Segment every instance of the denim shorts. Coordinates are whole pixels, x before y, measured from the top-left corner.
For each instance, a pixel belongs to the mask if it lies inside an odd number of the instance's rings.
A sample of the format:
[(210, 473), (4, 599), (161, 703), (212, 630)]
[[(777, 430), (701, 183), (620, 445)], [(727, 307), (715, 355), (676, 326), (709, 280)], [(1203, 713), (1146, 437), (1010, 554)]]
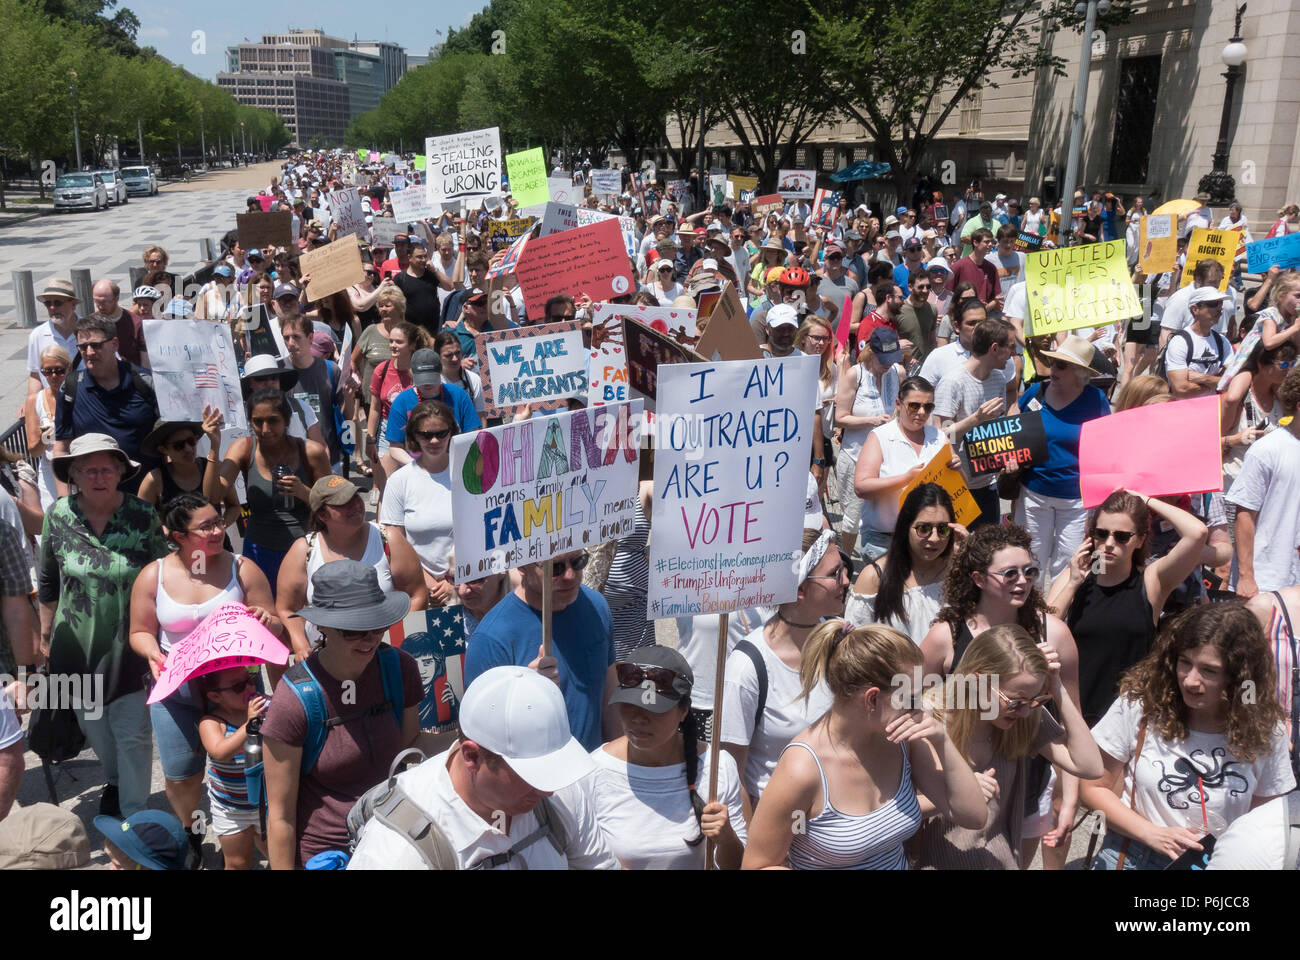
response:
[(1126, 838), (1116, 832), (1108, 831), (1092, 865), (1092, 870), (1116, 870), (1121, 845), (1128, 840), (1123, 870), (1162, 870), (1173, 861), (1137, 840)]
[(183, 694), (190, 688), (188, 684), (170, 697), (150, 705), (150, 717), (164, 775), (168, 781), (181, 781), (202, 773), (205, 767), (206, 755), (199, 734), (199, 723), (204, 713), (195, 701)]

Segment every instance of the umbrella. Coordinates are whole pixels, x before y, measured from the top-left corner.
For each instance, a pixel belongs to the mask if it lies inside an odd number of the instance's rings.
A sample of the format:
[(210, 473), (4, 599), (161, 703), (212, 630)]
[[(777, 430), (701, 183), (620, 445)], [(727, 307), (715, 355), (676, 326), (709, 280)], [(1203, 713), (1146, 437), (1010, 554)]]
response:
[(853, 181), (878, 178), (889, 173), (891, 169), (890, 163), (864, 160), (849, 166), (831, 175), (831, 179), (837, 182), (844, 183)]
[(1176, 199), (1168, 201), (1151, 211), (1152, 215), (1164, 215), (1173, 214), (1180, 217), (1185, 216), (1200, 209), (1202, 205), (1199, 201), (1188, 199)]

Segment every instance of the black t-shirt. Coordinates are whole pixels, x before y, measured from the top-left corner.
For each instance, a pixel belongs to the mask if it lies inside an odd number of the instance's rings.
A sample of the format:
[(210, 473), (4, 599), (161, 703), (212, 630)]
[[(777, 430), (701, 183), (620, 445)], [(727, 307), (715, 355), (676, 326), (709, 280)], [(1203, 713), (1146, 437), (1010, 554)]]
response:
[(393, 279), (395, 284), (403, 293), (407, 300), (406, 319), (418, 325), (427, 331), (432, 338), (437, 334), (440, 324), (440, 307), (438, 293), (439, 288), (436, 273), (432, 268), (428, 268), (422, 276), (417, 278), (404, 271), (394, 274)]

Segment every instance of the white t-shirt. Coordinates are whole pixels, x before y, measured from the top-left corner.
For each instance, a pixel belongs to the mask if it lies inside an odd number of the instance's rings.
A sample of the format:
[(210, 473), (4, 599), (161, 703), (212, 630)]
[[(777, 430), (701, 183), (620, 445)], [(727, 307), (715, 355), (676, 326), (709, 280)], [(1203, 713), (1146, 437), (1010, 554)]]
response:
[(448, 570), (448, 560), (453, 544), (452, 501), (449, 469), (433, 475), (414, 461), (400, 468), (389, 478), (384, 494), (379, 518), (380, 524), (404, 527), (406, 537), (418, 556), (424, 569), (434, 576), (442, 576)]
[(1224, 499), (1242, 508), (1257, 511), (1253, 558), (1255, 579), (1261, 593), (1300, 584), (1300, 477), (1300, 441), (1286, 427), (1273, 431), (1249, 446), (1241, 470)]
[(833, 697), (823, 681), (812, 691), (807, 704), (803, 701), (798, 671), (787, 666), (770, 648), (764, 637), (764, 630), (761, 626), (745, 637), (762, 655), (768, 676), (767, 696), (761, 722), (756, 722), (759, 685), (753, 661), (743, 652), (734, 651), (729, 655), (726, 666), (720, 734), (722, 742), (749, 746), (743, 778), (744, 787), (752, 797), (758, 798), (770, 779), (782, 751), (794, 737), (830, 708)]
[[(1196, 288), (1195, 283), (1189, 283), (1168, 296), (1160, 320), (1161, 327), (1173, 330), (1190, 328), (1193, 321), (1188, 301)], [(1213, 328), (1217, 332), (1226, 336), (1228, 320), (1235, 315), (1237, 307), (1237, 296), (1235, 290), (1230, 284), (1225, 295), (1227, 299), (1220, 315)]]
[(312, 405), (299, 398), (288, 395), (290, 399), (291, 416), (289, 426), (287, 431), (290, 436), (305, 440), (307, 439), (307, 431), (320, 421)]
[[(581, 781), (609, 850), (625, 869), (704, 870), (706, 842), (691, 846), (686, 843), (701, 836), (688, 794), (685, 762), (663, 767), (649, 767), (618, 760), (601, 746), (590, 753), (598, 768), (594, 774)], [(719, 754), (718, 798), (728, 809), (730, 824), (743, 844), (747, 837), (742, 808), (739, 777), (734, 758), (723, 750)], [(699, 795), (707, 804), (709, 755), (707, 747), (700, 755), (696, 784)]]
[[(927, 354), (919, 375), (928, 381), (937, 389), (944, 376), (951, 372), (972, 356), (971, 352), (963, 347), (959, 339), (954, 339), (947, 344)], [(1006, 383), (1015, 382), (1015, 370), (1014, 361), (1009, 359), (1003, 370)]]
[(1001, 295), (1005, 298), (1013, 286), (1024, 281), (1026, 259), (1025, 254), (1014, 250), (1003, 258), (996, 249), (987, 255), (987, 259), (994, 265), (998, 272)]
[[(1203, 337), (1190, 327), (1185, 332), (1190, 336), (1192, 349), (1189, 357), (1187, 340), (1181, 335), (1171, 336), (1166, 351), (1166, 369), (1170, 371), (1177, 370), (1190, 370), (1197, 373), (1210, 374), (1219, 374), (1233, 355), (1233, 348), (1224, 335), (1211, 331), (1210, 337)], [(1219, 360), (1221, 354), (1223, 358), (1222, 364)]]
[(1269, 801), (1234, 820), (1217, 840), (1206, 870), (1286, 870), (1285, 858), (1289, 827), (1287, 798), (1283, 796)]
[[(692, 708), (700, 710), (712, 710), (716, 672), (719, 614), (702, 614), (675, 618), (679, 640), (677, 650), (690, 664), (694, 680), (692, 695)], [(726, 643), (728, 656), (739, 641), (743, 639), (772, 615), (772, 608), (750, 608), (729, 614)]]
[(683, 294), (685, 288), (679, 283), (675, 282), (669, 290), (663, 290), (658, 283), (642, 285), (641, 291), (656, 297), (661, 307), (671, 307), (675, 299)]
[[(1200, 827), (1202, 819), (1198, 774), (1205, 789), (1204, 809), (1230, 824), (1249, 811), (1253, 797), (1283, 795), (1296, 787), (1288, 756), (1288, 741), (1283, 724), (1277, 725), (1269, 749), (1249, 763), (1233, 758), (1225, 735), (1190, 730), (1186, 741), (1168, 742), (1149, 724), (1137, 767), (1135, 811), (1156, 826)], [(1130, 761), (1137, 744), (1142, 713), (1141, 703), (1124, 695), (1117, 699), (1091, 732), (1100, 749), (1125, 765), (1122, 795), (1126, 803), (1132, 787), (1133, 771)]]
[(1026, 336), (1031, 335), (1031, 325), (1028, 313), (1027, 300), (1027, 284), (1023, 279), (1004, 290), (1004, 302), (1002, 317), (1010, 322), (1013, 318), (1022, 321), (1022, 327)]
[(3, 687), (0, 685), (0, 751), (22, 741), (23, 735), (21, 724), (11, 703)]

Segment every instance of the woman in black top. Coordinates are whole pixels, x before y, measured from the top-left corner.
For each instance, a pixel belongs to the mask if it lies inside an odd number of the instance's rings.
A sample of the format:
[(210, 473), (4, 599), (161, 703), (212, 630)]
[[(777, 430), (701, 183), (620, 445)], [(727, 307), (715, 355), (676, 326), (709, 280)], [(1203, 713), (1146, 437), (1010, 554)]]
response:
[[(163, 465), (149, 472), (140, 487), (139, 498), (157, 507), (161, 515), (163, 506), (182, 493), (201, 493), (209, 460), (196, 458), (196, 450), (199, 439), (211, 430), (219, 437), (220, 412), (205, 405), (203, 423), (158, 420), (142, 445), (142, 452), (164, 460)], [(227, 527), (239, 517), (240, 507), (235, 491), (231, 488), (228, 492), (222, 508), (223, 521)], [(224, 549), (233, 550), (227, 534)]]
[[(1089, 726), (1095, 725), (1105, 714), (1116, 697), (1121, 676), (1149, 652), (1156, 635), (1158, 616), (1171, 592), (1199, 565), (1209, 529), (1198, 518), (1174, 505), (1121, 488), (1110, 495), (1090, 517), (1083, 542), (1048, 591), (1047, 605), (1064, 615), (1079, 650), (1080, 707)], [(1180, 537), (1175, 546), (1159, 559), (1145, 563), (1152, 514), (1169, 522)]]

